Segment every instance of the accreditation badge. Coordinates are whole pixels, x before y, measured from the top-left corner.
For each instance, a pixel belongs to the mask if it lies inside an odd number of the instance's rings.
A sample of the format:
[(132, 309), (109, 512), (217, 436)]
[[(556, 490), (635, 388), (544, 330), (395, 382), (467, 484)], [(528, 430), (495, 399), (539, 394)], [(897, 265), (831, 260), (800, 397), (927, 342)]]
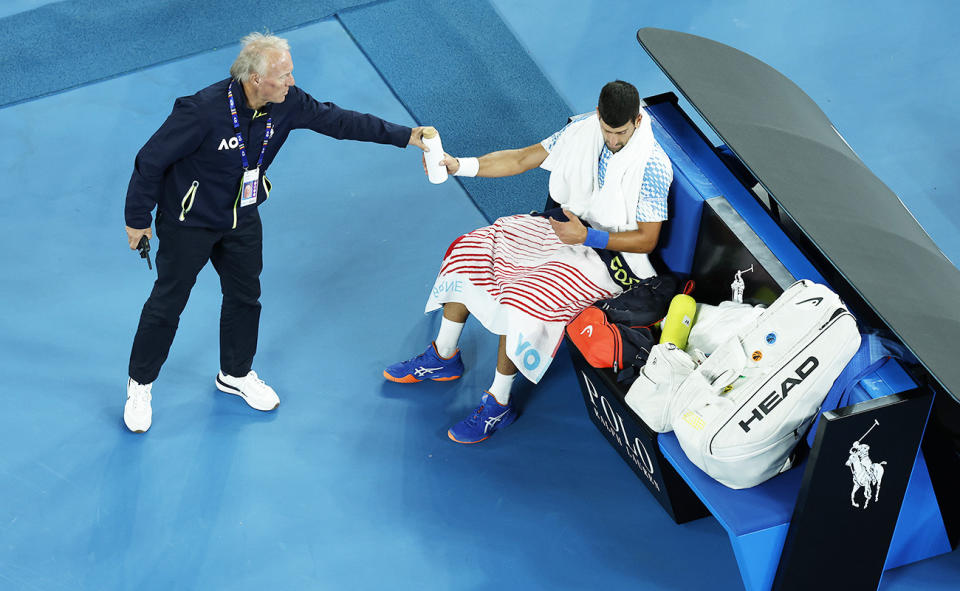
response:
[(242, 181), (240, 207), (256, 204), (257, 200), (259, 173), (259, 167), (252, 170), (248, 170), (244, 171)]

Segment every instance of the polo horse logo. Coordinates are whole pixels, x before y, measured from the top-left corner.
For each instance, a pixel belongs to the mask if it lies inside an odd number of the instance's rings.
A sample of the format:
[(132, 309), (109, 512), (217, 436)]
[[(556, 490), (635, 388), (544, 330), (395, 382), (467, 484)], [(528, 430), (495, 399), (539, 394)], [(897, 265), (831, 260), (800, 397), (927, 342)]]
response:
[(875, 464), (869, 456), (870, 446), (861, 442), (872, 429), (880, 424), (876, 419), (869, 430), (858, 440), (852, 444), (846, 464), (851, 469), (853, 480), (853, 487), (851, 493), (851, 502), (854, 508), (860, 508), (856, 501), (856, 493), (862, 488), (864, 492), (863, 510), (867, 508), (872, 497), (877, 503), (886, 460)]

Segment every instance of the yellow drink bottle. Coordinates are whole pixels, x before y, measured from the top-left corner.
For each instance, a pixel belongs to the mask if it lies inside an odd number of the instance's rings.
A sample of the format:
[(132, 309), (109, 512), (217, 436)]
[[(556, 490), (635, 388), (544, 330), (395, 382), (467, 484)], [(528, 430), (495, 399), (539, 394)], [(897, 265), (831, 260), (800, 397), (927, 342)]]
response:
[(671, 343), (681, 349), (685, 349), (696, 311), (696, 302), (691, 296), (684, 294), (678, 294), (672, 299), (666, 316), (664, 320), (660, 343)]

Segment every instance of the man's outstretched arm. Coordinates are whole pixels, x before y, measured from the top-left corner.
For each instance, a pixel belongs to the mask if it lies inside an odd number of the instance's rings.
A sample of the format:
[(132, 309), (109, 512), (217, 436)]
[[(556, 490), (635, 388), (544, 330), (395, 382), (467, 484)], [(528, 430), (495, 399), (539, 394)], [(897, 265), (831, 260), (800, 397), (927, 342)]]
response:
[[(475, 174), (461, 175), (462, 176), (476, 176), (492, 178), (516, 175), (540, 166), (546, 158), (549, 153), (538, 143), (524, 148), (497, 151), (485, 155), (478, 158), (479, 167)], [(441, 164), (445, 165), (449, 174), (456, 174), (465, 163), (459, 159), (445, 153)]]

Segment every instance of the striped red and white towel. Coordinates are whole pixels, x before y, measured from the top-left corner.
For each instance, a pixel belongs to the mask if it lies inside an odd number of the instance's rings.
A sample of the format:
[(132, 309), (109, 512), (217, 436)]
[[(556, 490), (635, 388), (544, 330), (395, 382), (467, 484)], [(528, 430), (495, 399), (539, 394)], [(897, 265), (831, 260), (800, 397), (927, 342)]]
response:
[(550, 365), (562, 338), (565, 325), (582, 310), (596, 301), (618, 295), (622, 291), (610, 278), (602, 261), (593, 249), (579, 245), (567, 245), (560, 242), (546, 218), (522, 215), (499, 218), (492, 225), (478, 229), (457, 239), (448, 250), (426, 306), (427, 313), (449, 302), (461, 302), (490, 332), (507, 336), (507, 353), (523, 375), (536, 384)]

